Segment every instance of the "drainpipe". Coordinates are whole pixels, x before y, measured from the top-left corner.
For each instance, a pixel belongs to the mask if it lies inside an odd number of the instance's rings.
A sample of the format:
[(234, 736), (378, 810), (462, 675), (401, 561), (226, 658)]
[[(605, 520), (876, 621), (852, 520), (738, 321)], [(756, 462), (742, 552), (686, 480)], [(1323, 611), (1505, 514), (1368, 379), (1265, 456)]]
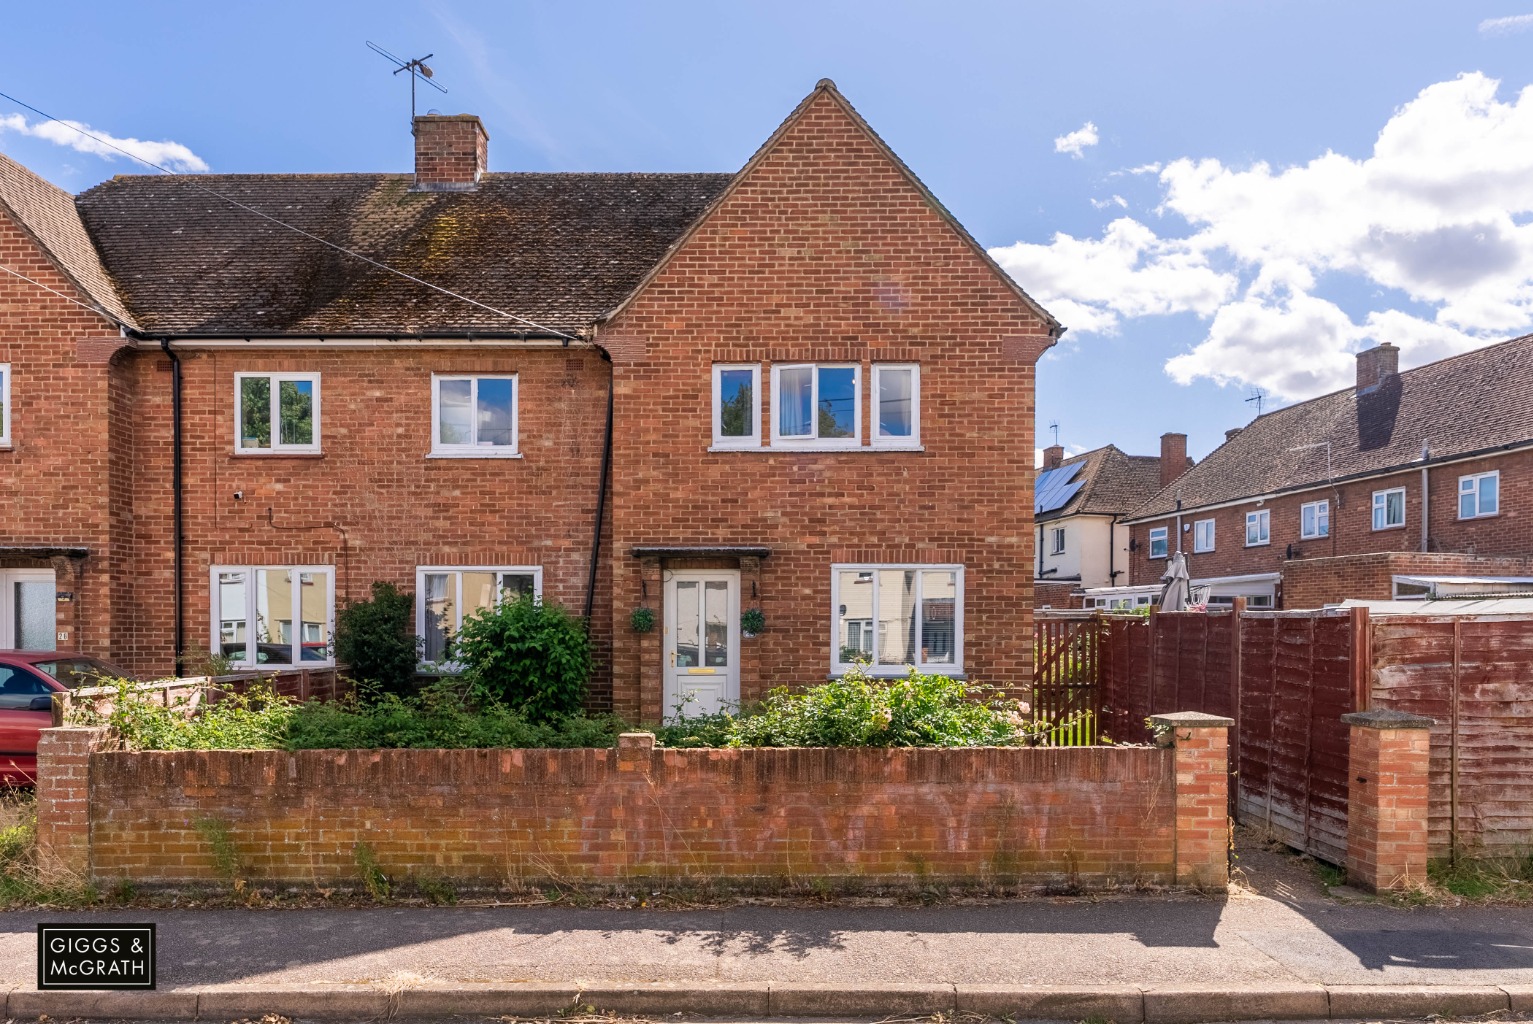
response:
[(1109, 519), (1109, 541), (1108, 545), (1109, 553), (1109, 563), (1108, 586), (1116, 586), (1115, 579), (1117, 573), (1115, 569), (1115, 542), (1114, 530), (1116, 522), (1116, 515)]
[(1430, 503), (1429, 490), (1429, 472), (1427, 466), (1430, 455), (1429, 441), (1423, 440), (1421, 457), (1422, 467), (1420, 471), (1421, 477), (1422, 504), (1421, 549), (1423, 553), (1428, 552), (1430, 543), (1429, 526)]
[(597, 505), (592, 540), (587, 592), (584, 607), (584, 617), (589, 631), (594, 605), (601, 544), (601, 532), (604, 518), (613, 443), (615, 374), (610, 354), (603, 348), (596, 349), (609, 367), (609, 385), (607, 399), (605, 431)]
[(182, 673), (182, 663), (185, 646), (183, 595), (183, 556), (184, 542), (183, 519), (183, 446), (182, 423), (182, 383), (181, 362), (178, 355), (172, 348), (170, 338), (161, 338), (161, 348), (171, 363), (172, 377), (172, 493), (173, 515), (173, 592), (174, 626), (174, 670), (178, 678)]

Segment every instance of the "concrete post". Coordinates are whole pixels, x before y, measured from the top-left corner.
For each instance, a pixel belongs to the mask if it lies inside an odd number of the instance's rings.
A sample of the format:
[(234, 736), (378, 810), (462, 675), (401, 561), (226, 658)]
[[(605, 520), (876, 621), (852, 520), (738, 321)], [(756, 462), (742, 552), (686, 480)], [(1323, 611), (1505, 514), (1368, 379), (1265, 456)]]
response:
[(1425, 881), (1428, 849), (1428, 787), (1430, 718), (1388, 709), (1344, 714), (1340, 719), (1350, 726), (1348, 823), (1346, 867), (1349, 884), (1373, 892), (1404, 888), (1414, 880)]
[(37, 752), (36, 810), (39, 868), (44, 878), (51, 881), (84, 881), (90, 878), (89, 823), (89, 763), (92, 752), (115, 743), (112, 730), (102, 727), (66, 727), (47, 728), (41, 732)]
[(1174, 747), (1175, 805), (1175, 883), (1223, 891), (1228, 884), (1230, 831), (1228, 787), (1229, 783), (1228, 742), (1233, 719), (1193, 712), (1151, 716), (1151, 725), (1166, 734), (1163, 742)]

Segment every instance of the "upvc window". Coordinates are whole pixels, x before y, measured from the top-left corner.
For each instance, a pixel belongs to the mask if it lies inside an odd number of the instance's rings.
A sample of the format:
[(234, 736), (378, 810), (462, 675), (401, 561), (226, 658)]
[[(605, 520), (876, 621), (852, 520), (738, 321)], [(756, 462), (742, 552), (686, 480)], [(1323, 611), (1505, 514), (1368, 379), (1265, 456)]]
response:
[(9, 364), (0, 363), (0, 447), (8, 446), (11, 442), (11, 428), (10, 424), (11, 410), (10, 393), (11, 373)]
[(1050, 553), (1054, 555), (1059, 555), (1064, 553), (1066, 549), (1066, 529), (1063, 527), (1057, 527), (1050, 530), (1051, 538), (1051, 549)]
[(1194, 544), (1193, 549), (1195, 553), (1215, 551), (1215, 519), (1210, 519), (1195, 521), (1194, 526)]
[(1168, 558), (1168, 547), (1169, 527), (1157, 527), (1150, 530), (1148, 535), (1149, 547), (1148, 557), (1152, 559)]
[(457, 458), (518, 457), (518, 388), (516, 375), (450, 375), (434, 374), (432, 378), (432, 456)]
[(1246, 531), (1245, 546), (1257, 546), (1270, 544), (1270, 510), (1263, 509), (1247, 513), (1245, 521)]
[(878, 447), (918, 447), (920, 443), (920, 377), (918, 364), (874, 364), (872, 371), (873, 423), (873, 446)]
[(1372, 492), (1372, 527), (1374, 531), (1405, 526), (1405, 487)]
[(1329, 532), (1329, 500), (1322, 500), (1301, 504), (1301, 539), (1311, 539), (1328, 537)]
[(1458, 499), (1459, 505), (1458, 519), (1467, 519), (1496, 515), (1499, 511), (1499, 470), (1459, 477)]
[(712, 407), (713, 443), (715, 447), (760, 447), (760, 364), (725, 365), (719, 364), (713, 367), (713, 394)]
[(820, 447), (857, 447), (861, 440), (861, 404), (860, 367), (856, 365), (826, 364), (799, 364), (772, 366), (773, 413), (772, 418), (772, 441), (773, 445)]
[(211, 646), (238, 667), (315, 667), (333, 663), (332, 648), (334, 614), (333, 569), (328, 566), (213, 566), (211, 573)]
[(236, 454), (289, 453), (316, 453), (320, 451), (320, 375), (316, 373), (236, 373)]
[(464, 617), (528, 596), (540, 599), (542, 594), (542, 568), (534, 566), (510, 567), (456, 567), (431, 566), (417, 568), (416, 589), (416, 631), (423, 641), (423, 661), (439, 665), (446, 662), (449, 640), (461, 628)]
[(837, 565), (832, 567), (832, 602), (835, 614), (832, 630), (831, 661), (833, 673), (847, 671), (858, 659), (870, 662), (869, 672), (879, 675), (903, 675), (911, 669), (948, 673), (962, 672), (963, 610), (963, 567), (959, 565), (916, 565)]

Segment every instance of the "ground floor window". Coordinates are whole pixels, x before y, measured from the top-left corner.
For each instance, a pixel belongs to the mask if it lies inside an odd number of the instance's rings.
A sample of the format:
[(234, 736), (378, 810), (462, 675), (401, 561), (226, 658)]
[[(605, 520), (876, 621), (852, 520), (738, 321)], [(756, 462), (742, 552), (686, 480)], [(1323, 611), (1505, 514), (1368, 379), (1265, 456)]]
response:
[(833, 671), (845, 671), (857, 660), (870, 661), (872, 673), (901, 676), (912, 666), (924, 671), (959, 672), (962, 665), (963, 567), (955, 565), (837, 565), (832, 569), (832, 601), (835, 612), (831, 658)]
[(327, 566), (215, 566), (212, 571), (211, 612), (213, 649), (231, 660), (234, 667), (314, 666), (333, 663), (334, 580), (333, 569)]
[(416, 590), (417, 634), (423, 638), (422, 658), (425, 663), (438, 664), (447, 661), (447, 649), (450, 638), (461, 626), (464, 616), (496, 606), (507, 599), (513, 601), (529, 595), (540, 598), (542, 593), (542, 569), (537, 567), (444, 567), (418, 567)]

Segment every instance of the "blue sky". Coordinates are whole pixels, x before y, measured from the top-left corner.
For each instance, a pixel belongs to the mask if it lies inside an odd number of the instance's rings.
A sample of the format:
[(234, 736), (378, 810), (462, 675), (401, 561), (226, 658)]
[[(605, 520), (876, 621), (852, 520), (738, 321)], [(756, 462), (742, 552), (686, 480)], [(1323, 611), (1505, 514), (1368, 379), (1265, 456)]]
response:
[[(1185, 431), (1198, 458), (1253, 415), (1252, 388), (1265, 391), (1267, 409), (1345, 385), (1353, 351), (1387, 339), (1400, 345), (1407, 366), (1533, 330), (1533, 90), (1533, 0), (1440, 2), (806, 3), (298, 3), (270, 0), (257, 6), (172, 3), (14, 5), (0, 49), (0, 91), (118, 138), (167, 143), (157, 155), (220, 172), (407, 171), (411, 159), (407, 87), (363, 41), (412, 57), (429, 52), (446, 96), (422, 89), (420, 107), (481, 114), (490, 132), (492, 170), (736, 170), (818, 78), (829, 76), (956, 215), (1072, 331), (1039, 365), (1038, 440), (1046, 444), (1052, 420), (1072, 451), (1112, 442), (1133, 453), (1154, 453), (1163, 430)], [(71, 191), (139, 168), (72, 149), (28, 112), (0, 98), (0, 149)]]

